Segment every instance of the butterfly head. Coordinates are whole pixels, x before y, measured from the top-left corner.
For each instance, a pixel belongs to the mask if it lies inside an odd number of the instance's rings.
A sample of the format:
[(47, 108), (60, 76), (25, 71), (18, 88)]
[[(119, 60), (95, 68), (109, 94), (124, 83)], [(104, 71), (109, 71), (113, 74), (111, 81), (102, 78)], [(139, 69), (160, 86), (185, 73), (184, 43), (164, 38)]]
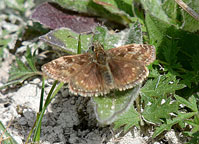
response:
[(95, 43), (94, 41), (91, 47), (92, 52), (93, 56), (93, 58), (94, 62), (95, 62), (102, 65), (106, 65), (107, 54), (105, 53), (103, 45), (101, 45), (97, 40)]

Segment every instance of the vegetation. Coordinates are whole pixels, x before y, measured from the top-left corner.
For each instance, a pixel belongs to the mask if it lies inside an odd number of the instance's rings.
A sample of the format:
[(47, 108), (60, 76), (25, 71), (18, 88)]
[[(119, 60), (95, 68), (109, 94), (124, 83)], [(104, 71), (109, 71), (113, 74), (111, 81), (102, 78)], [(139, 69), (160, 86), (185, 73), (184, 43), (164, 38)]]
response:
[[(42, 43), (37, 38), (47, 43), (56, 48), (69, 54), (74, 54), (86, 52), (92, 40), (99, 40), (104, 46), (106, 50), (121, 45), (132, 43), (145, 43), (155, 45), (157, 54), (155, 62), (149, 66), (150, 74), (148, 79), (140, 89), (139, 97), (133, 102), (137, 96), (139, 88), (136, 88), (122, 92), (116, 92), (114, 96), (111, 94), (105, 97), (93, 97), (94, 107), (97, 119), (100, 123), (107, 124), (113, 124), (115, 131), (123, 126), (123, 133), (127, 132), (134, 126), (141, 129), (141, 133), (149, 133), (149, 129), (144, 129), (145, 126), (154, 128), (152, 138), (156, 138), (165, 132), (172, 129), (180, 131), (187, 140), (188, 143), (199, 143), (199, 111), (198, 107), (199, 95), (199, 27), (199, 18), (197, 14), (199, 11), (199, 1), (189, 0), (184, 0), (184, 3), (193, 11), (185, 11), (181, 1), (179, 0), (114, 0), (87, 0), (81, 1), (59, 0), (54, 0), (54, 3), (43, 3), (36, 7), (33, 13), (30, 9), (35, 5), (30, 1), (20, 0), (12, 0), (15, 2), (3, 1), (0, 2), (2, 13), (0, 16), (0, 22), (2, 29), (0, 37), (0, 64), (4, 59), (6, 50), (15, 55), (17, 60), (13, 65), (10, 74), (9, 81), (0, 89), (9, 89), (10, 86), (21, 84), (26, 80), (37, 76), (41, 76), (40, 67), (45, 62), (39, 63), (41, 53), (48, 49), (50, 51), (48, 46)], [(56, 87), (57, 82), (56, 80), (43, 106), (43, 90), (41, 96), (40, 110), (35, 125), (30, 133), (28, 139), (34, 131), (33, 141), (40, 141), (41, 122), (44, 112), (63, 84), (62, 82)], [(31, 23), (27, 16), (28, 12), (31, 12), (31, 19), (38, 22)], [(21, 47), (25, 47), (25, 51), (20, 53), (16, 51)], [(5, 139), (3, 143), (9, 143), (12, 139)], [(24, 57), (23, 61), (17, 58), (20, 55)], [(45, 77), (43, 81), (42, 89), (44, 89)], [(4, 131), (3, 124), (0, 128)], [(11, 44), (16, 44), (11, 48)], [(50, 29), (42, 27), (43, 25)], [(110, 109), (114, 106), (114, 110)], [(16, 143), (13, 139), (12, 143)], [(100, 18), (103, 18), (102, 22)]]

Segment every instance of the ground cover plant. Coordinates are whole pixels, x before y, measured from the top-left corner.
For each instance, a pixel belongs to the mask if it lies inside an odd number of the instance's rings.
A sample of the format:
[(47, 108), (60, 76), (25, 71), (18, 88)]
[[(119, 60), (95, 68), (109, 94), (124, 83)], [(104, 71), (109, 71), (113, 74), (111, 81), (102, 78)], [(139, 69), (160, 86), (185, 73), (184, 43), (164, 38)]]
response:
[[(139, 129), (140, 137), (148, 136), (149, 138), (144, 140), (148, 143), (160, 142), (165, 143), (169, 142), (165, 135), (169, 131), (175, 131), (179, 143), (199, 143), (199, 117), (198, 113), (199, 79), (199, 37), (198, 33), (199, 27), (199, 2), (192, 0), (152, 0), (148, 1), (142, 0), (89, 0), (81, 1), (59, 0), (35, 4), (31, 1), (15, 0), (11, 2), (5, 0), (0, 2), (2, 13), (0, 16), (1, 35), (0, 36), (0, 63), (3, 71), (5, 61), (12, 55), (9, 72), (9, 78), (1, 76), (1, 100), (4, 101), (3, 95), (9, 93), (11, 89), (17, 89), (37, 78), (42, 80), (40, 96), (39, 110), (34, 123), (23, 141), (30, 142), (42, 142), (42, 120), (53, 100), (57, 98), (56, 95), (67, 86), (54, 80), (47, 94), (45, 94), (46, 85), (50, 85), (41, 71), (41, 66), (47, 62), (63, 55), (79, 54), (87, 52), (93, 41), (98, 41), (103, 45), (106, 50), (123, 45), (133, 43), (154, 45), (156, 49), (156, 60), (148, 66), (150, 72), (149, 76), (142, 85), (139, 85), (132, 89), (120, 92), (111, 93), (104, 97), (91, 97), (85, 101), (91, 101), (97, 122), (100, 128), (110, 126), (113, 131), (121, 137), (135, 129)], [(1, 134), (0, 141), (3, 143), (19, 143), (8, 133), (8, 123), (0, 123)], [(73, 141), (66, 141), (70, 143), (78, 143)], [(102, 142), (108, 142), (109, 138)], [(58, 142), (62, 142), (59, 138)]]

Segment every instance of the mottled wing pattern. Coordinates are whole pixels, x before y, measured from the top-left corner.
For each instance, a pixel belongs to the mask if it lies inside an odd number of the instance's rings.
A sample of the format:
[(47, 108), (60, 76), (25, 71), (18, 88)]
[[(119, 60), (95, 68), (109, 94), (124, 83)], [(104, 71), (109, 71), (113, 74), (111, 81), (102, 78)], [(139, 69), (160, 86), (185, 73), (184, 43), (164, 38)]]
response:
[(115, 85), (115, 89), (119, 89), (120, 91), (125, 90), (131, 88), (132, 88), (136, 85), (142, 82), (147, 77), (149, 73), (148, 70), (142, 62), (134, 60), (134, 61), (127, 60), (124, 58), (113, 58), (109, 61), (109, 65), (114, 81)]
[(151, 45), (145, 44), (128, 44), (130, 45), (126, 45), (115, 48), (110, 49), (107, 51), (106, 51), (108, 55), (112, 56), (113, 57), (120, 57), (125, 58), (131, 60), (135, 60), (140, 61), (144, 63), (144, 65), (148, 65), (154, 61), (155, 59), (155, 47)]
[[(49, 77), (62, 82), (68, 83), (70, 92), (76, 95), (89, 96), (95, 96), (104, 95), (108, 93), (114, 89), (125, 90), (131, 88), (140, 83), (147, 77), (149, 72), (145, 65), (152, 63), (155, 59), (155, 49), (152, 45), (138, 44), (130, 44), (123, 46), (119, 47), (108, 50), (104, 56), (99, 58), (101, 58), (106, 61), (107, 60), (106, 64), (102, 64), (91, 54), (87, 53), (78, 55), (66, 56), (61, 57), (50, 62), (42, 66), (42, 71)], [(97, 51), (95, 54), (98, 55)]]
[(87, 66), (81, 68), (81, 70), (73, 76), (69, 82), (69, 91), (74, 94), (76, 95), (89, 96), (95, 96), (102, 95), (106, 94), (110, 92), (110, 87), (104, 82), (106, 82), (101, 72), (101, 67), (95, 63), (91, 62), (87, 64)]
[(56, 59), (48, 63), (43, 65), (42, 67), (42, 71), (49, 77), (62, 82), (68, 83), (71, 77), (81, 69), (87, 64), (88, 64), (90, 55), (86, 53), (84, 54), (75, 55), (69, 56), (64, 56)]

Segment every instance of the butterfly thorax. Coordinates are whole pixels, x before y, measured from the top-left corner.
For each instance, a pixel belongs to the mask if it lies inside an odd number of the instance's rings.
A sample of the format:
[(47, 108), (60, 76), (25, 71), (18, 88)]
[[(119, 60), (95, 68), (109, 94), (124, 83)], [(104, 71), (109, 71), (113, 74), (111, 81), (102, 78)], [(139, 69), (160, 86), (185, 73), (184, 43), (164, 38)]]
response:
[(100, 65), (104, 65), (105, 66), (107, 62), (107, 54), (106, 54), (102, 45), (98, 43), (94, 43), (93, 46), (93, 61), (96, 63)]
[(109, 58), (109, 57), (104, 50), (103, 46), (99, 43), (94, 43), (93, 46), (94, 46), (93, 53), (93, 62), (94, 62), (98, 65), (100, 72), (102, 75), (103, 79), (104, 79), (106, 84), (110, 86), (108, 87), (113, 87), (114, 82), (113, 79), (110, 69), (108, 65), (108, 62), (107, 62)]

